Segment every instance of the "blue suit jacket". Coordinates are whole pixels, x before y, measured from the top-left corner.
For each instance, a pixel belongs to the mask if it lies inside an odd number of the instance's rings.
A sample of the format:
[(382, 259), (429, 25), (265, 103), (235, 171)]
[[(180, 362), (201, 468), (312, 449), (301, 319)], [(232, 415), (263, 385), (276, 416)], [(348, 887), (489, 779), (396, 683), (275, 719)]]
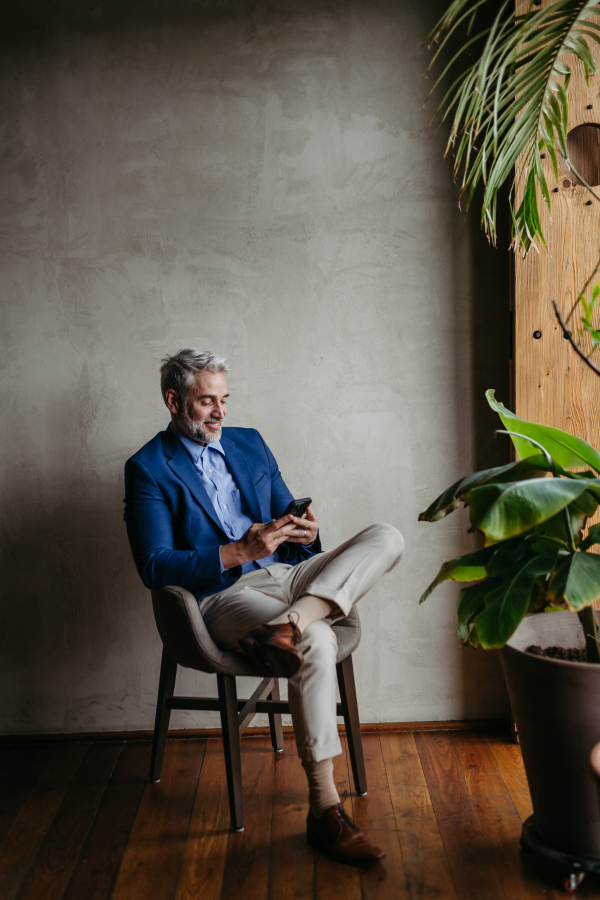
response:
[[(219, 547), (229, 542), (193, 463), (176, 435), (169, 429), (158, 434), (127, 461), (125, 468), (125, 518), (129, 540), (137, 570), (148, 589), (178, 584), (200, 598), (232, 586), (241, 574), (239, 567), (221, 573)], [(240, 491), (243, 511), (255, 524), (280, 517), (293, 497), (284, 482), (274, 457), (258, 432), (253, 429), (223, 428), (221, 442), (228, 467)], [(297, 543), (282, 543), (279, 548), (281, 561), (294, 565), (321, 551), (319, 537), (309, 550)]]

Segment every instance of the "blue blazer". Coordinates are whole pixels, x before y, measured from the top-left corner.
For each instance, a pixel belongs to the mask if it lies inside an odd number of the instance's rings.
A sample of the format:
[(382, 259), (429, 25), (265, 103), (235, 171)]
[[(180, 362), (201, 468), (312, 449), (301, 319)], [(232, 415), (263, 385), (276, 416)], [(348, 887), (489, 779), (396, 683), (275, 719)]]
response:
[[(199, 599), (232, 586), (241, 575), (240, 567), (221, 573), (219, 547), (229, 542), (207, 493), (189, 456), (173, 431), (168, 429), (157, 435), (128, 460), (125, 466), (125, 519), (130, 545), (138, 572), (148, 589), (177, 584), (186, 588)], [(293, 497), (284, 482), (273, 455), (258, 432), (253, 429), (223, 427), (221, 441), (227, 465), (240, 491), (243, 511), (255, 524), (280, 517)], [(294, 565), (322, 551), (318, 537), (309, 550), (297, 543), (282, 543), (279, 548), (281, 561)]]

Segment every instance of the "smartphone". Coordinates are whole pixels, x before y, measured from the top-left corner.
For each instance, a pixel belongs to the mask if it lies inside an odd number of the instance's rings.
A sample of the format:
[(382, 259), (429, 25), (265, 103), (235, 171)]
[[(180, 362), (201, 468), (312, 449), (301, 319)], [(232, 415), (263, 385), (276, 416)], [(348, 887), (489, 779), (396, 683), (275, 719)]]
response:
[(284, 516), (290, 514), (298, 517), (302, 517), (313, 500), (309, 497), (305, 498), (292, 500), (282, 515)]

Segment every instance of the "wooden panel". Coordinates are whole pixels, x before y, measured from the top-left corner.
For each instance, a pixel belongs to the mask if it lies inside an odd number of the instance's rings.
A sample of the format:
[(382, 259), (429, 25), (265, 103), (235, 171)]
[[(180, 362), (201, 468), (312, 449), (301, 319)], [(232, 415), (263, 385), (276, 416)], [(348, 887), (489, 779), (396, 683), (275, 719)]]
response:
[(457, 900), (454, 885), (413, 735), (409, 734), (382, 734), (380, 738), (404, 865), (411, 900)]
[[(358, 870), (352, 867), (339, 864), (315, 851), (315, 862), (316, 896), (317, 900), (361, 900), (361, 891), (360, 874)], [(346, 753), (346, 738), (341, 738), (343, 753), (334, 758), (334, 777), (340, 798), (348, 794), (345, 804), (348, 815), (353, 816), (353, 802), (356, 798), (352, 797), (350, 793), (351, 778)]]
[(488, 900), (504, 900), (505, 896), (490, 848), (481, 827), (448, 735), (444, 734), (417, 734), (415, 740), (426, 780), (458, 896), (466, 899), (484, 897)]
[[(386, 854), (385, 861), (369, 870), (361, 870), (360, 876), (363, 900), (408, 900), (409, 896), (408, 885), (401, 852), (399, 836), (395, 827), (395, 817), (380, 740), (376, 733), (362, 736), (368, 785), (368, 794), (364, 797), (353, 796), (354, 821)], [(348, 769), (351, 774), (350, 761), (348, 757)]]
[(125, 745), (103, 797), (99, 809), (64, 897), (64, 900), (107, 900), (110, 896), (148, 778), (151, 744), (139, 742)]
[(0, 849), (0, 895), (3, 900), (11, 900), (15, 897), (33, 862), (45, 836), (52, 823), (73, 778), (90, 745), (81, 743), (54, 749), (36, 784), (23, 804)]
[(283, 753), (275, 753), (275, 772), (269, 882), (269, 900), (279, 900), (290, 897), (296, 900), (313, 900), (315, 888), (313, 852), (306, 840), (306, 820), (308, 809), (308, 791), (306, 777), (296, 750), (294, 738), (285, 736)]
[(0, 762), (0, 842), (4, 839), (24, 801), (38, 779), (42, 770), (52, 751), (52, 747), (48, 745), (34, 746), (18, 746), (6, 747)]
[(529, 864), (528, 856), (520, 853), (521, 821), (487, 744), (484, 739), (473, 735), (451, 735), (450, 740), (461, 768), (468, 791), (476, 811), (486, 844), (491, 849), (505, 895), (513, 900), (533, 900), (537, 898), (549, 898), (547, 884), (542, 884)]
[(245, 820), (245, 831), (240, 833), (230, 832), (222, 892), (223, 900), (238, 898), (245, 900), (266, 900), (268, 895), (269, 855), (273, 794), (274, 764), (274, 754), (269, 737), (242, 740), (242, 772)]
[[(552, 301), (556, 300), (562, 312), (567, 313), (596, 265), (600, 254), (600, 205), (582, 186), (574, 186), (571, 174), (564, 170), (557, 182), (548, 156), (544, 165), (552, 200), (552, 221), (544, 201), (540, 201), (540, 215), (548, 249), (532, 250), (525, 260), (518, 254), (515, 263), (515, 411), (519, 416), (567, 430), (600, 448), (600, 379), (579, 359), (563, 336), (552, 309)], [(584, 82), (582, 65), (572, 57), (565, 57), (574, 70), (569, 89), (569, 130), (583, 124), (600, 122), (600, 92), (597, 78), (590, 78), (589, 88)], [(590, 40), (591, 51), (600, 65), (600, 48)], [(535, 341), (533, 333), (541, 330), (542, 337)], [(497, 398), (506, 402), (509, 398)]]
[(168, 744), (160, 783), (147, 783), (125, 852), (111, 900), (171, 900), (174, 893), (184, 848), (196, 788), (206, 742), (176, 741)]
[(222, 741), (208, 741), (203, 761), (175, 896), (175, 900), (220, 900), (230, 826), (230, 818)]
[(95, 816), (103, 793), (123, 747), (122, 742), (91, 745), (75, 776), (38, 853), (34, 863), (18, 895), (19, 900), (58, 900), (62, 897), (80, 854), (84, 842)]

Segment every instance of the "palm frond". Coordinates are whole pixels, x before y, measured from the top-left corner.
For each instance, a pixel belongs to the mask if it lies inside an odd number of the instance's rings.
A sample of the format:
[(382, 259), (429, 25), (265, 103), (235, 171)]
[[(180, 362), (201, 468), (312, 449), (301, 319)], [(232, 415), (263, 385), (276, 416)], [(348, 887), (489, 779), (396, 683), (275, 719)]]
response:
[[(557, 153), (569, 161), (567, 142), (568, 116), (568, 91), (571, 69), (564, 57), (574, 56), (582, 62), (586, 78), (597, 70), (587, 39), (600, 43), (600, 26), (590, 19), (600, 13), (600, 0), (554, 0), (542, 7), (529, 2), (522, 2), (515, 13), (513, 0), (507, 0), (498, 7), (496, 0), (491, 24), (476, 33), (477, 18), (491, 0), (453, 0), (428, 39), (429, 46), (437, 45), (430, 69), (453, 44), (460, 29), (466, 26), (467, 36), (461, 48), (444, 67), (434, 86), (438, 88), (459, 65), (463, 67), (443, 96), (435, 114), (451, 122), (447, 150), (455, 156), (455, 174), (468, 207), (479, 185), (483, 185), (481, 224), (491, 241), (496, 242), (496, 212), (498, 191), (508, 181), (511, 189), (511, 211), (514, 244), (526, 253), (537, 243), (545, 243), (538, 207), (538, 188), (549, 207), (550, 196), (540, 156), (546, 151), (558, 176)], [(515, 201), (515, 186), (518, 182), (524, 186), (518, 205)]]

